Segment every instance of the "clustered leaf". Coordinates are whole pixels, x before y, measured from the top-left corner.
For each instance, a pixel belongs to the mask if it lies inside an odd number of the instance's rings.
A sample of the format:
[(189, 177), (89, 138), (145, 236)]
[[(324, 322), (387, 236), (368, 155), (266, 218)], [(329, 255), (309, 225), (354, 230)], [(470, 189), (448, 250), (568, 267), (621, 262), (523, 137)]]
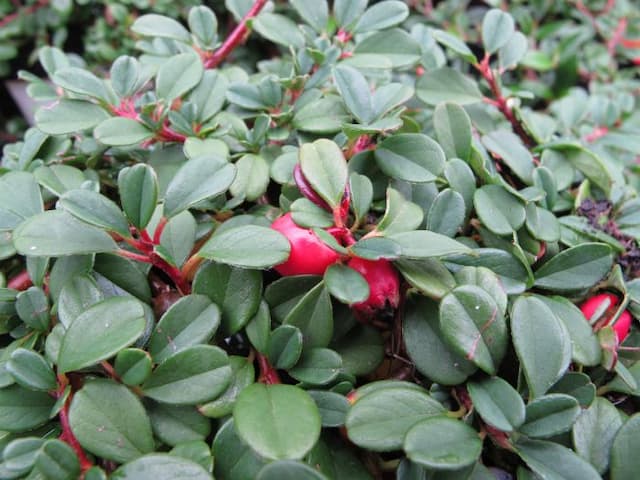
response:
[[(277, 2), (229, 0), (212, 8), (202, 5), (126, 17), (133, 46), (104, 68), (92, 68), (52, 46), (37, 55), (50, 84), (23, 71), (33, 97), (44, 101), (22, 141), (5, 145), (0, 165), (0, 474), (1, 478), (90, 479), (347, 479), (398, 478), (634, 479), (639, 467), (640, 331), (640, 228), (637, 61), (627, 52), (638, 47), (637, 6), (583, 4), (507, 2), (497, 8), (452, 1), (418, 2), (350, 0)], [(586, 300), (608, 297), (587, 314)], [(0, 68), (4, 57), (3, 19), (0, 23)]]

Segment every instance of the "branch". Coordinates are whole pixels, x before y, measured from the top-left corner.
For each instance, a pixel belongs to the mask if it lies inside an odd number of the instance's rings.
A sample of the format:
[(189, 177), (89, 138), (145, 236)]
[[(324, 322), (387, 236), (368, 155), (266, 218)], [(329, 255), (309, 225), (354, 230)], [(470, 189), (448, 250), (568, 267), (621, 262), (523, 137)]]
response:
[(0, 20), (0, 28), (5, 26), (17, 19), (22, 15), (29, 15), (44, 7), (48, 5), (49, 0), (40, 0), (39, 2), (33, 5), (27, 7), (22, 10), (6, 16)]
[(495, 106), (505, 117), (510, 123), (515, 133), (519, 136), (526, 146), (533, 147), (537, 143), (524, 128), (520, 121), (516, 117), (512, 109), (508, 104), (507, 100), (503, 95), (499, 84), (493, 71), (490, 66), (489, 62), (490, 56), (487, 53), (481, 62), (474, 65), (488, 84), (494, 98), (486, 98), (485, 101)]
[(249, 31), (247, 24), (247, 22), (257, 16), (267, 2), (267, 0), (256, 0), (251, 8), (221, 46), (221, 47), (204, 59), (204, 67), (207, 69), (215, 68), (240, 44), (244, 42)]
[[(70, 393), (59, 413), (59, 419), (62, 432), (59, 438), (70, 446), (75, 452), (80, 464), (81, 470), (83, 473), (92, 467), (93, 463), (89, 460), (80, 444), (74, 434), (69, 423), (68, 413), (72, 398), (72, 393)], [(58, 388), (55, 394), (58, 398), (62, 396), (69, 382), (64, 374), (58, 374)]]

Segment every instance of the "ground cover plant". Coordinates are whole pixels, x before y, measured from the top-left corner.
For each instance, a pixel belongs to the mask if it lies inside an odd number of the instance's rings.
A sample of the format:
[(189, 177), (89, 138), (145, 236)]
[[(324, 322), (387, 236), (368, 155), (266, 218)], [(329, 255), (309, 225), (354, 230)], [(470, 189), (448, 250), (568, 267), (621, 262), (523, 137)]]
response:
[(636, 413), (640, 386), (640, 249), (638, 62), (640, 55), (640, 9), (632, 2), (412, 2), (227, 0), (224, 7), (193, 6), (185, 23), (155, 13), (139, 16), (130, 27), (139, 54), (118, 57), (104, 75), (86, 70), (56, 46), (39, 49), (39, 60), (51, 83), (22, 71), (34, 98), (48, 100), (22, 141), (4, 146), (0, 174), (0, 449), (0, 478), (59, 479), (447, 479), (635, 479), (640, 468), (640, 414)]

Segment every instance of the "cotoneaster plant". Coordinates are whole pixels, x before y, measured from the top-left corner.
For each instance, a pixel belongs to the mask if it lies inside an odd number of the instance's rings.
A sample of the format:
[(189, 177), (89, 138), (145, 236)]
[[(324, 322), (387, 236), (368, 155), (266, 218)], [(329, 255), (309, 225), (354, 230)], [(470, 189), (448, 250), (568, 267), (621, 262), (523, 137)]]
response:
[(228, 0), (214, 11), (204, 5), (191, 8), (185, 23), (155, 14), (139, 16), (130, 28), (141, 54), (117, 57), (106, 75), (89, 72), (56, 47), (40, 49), (39, 59), (54, 88), (31, 76), (31, 93), (55, 99), (36, 114), (37, 125), (19, 142), (4, 147), (0, 175), (0, 439), (0, 478), (97, 479), (421, 479), (635, 479), (638, 473), (640, 370), (639, 208), (637, 74), (628, 45), (640, 38), (638, 6), (631, 2), (504, 2), (497, 7), (455, 1), (413, 2)]

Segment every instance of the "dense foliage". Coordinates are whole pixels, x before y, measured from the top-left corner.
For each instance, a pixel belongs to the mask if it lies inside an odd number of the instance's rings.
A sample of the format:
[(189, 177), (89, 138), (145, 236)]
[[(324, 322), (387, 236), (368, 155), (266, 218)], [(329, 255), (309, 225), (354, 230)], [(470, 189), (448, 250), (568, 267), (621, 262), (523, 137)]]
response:
[(126, 34), (138, 52), (119, 56), (104, 73), (51, 45), (38, 49), (39, 62), (48, 79), (21, 71), (33, 97), (46, 103), (22, 141), (4, 146), (0, 174), (0, 448), (0, 478), (59, 479), (318, 479), (635, 479), (640, 468), (640, 415), (635, 412), (640, 390), (640, 197), (640, 110), (639, 106), (640, 10), (632, 1), (520, 2), (413, 1), (321, 0), (227, 0), (224, 7), (193, 6), (184, 23), (156, 12), (137, 17)]

